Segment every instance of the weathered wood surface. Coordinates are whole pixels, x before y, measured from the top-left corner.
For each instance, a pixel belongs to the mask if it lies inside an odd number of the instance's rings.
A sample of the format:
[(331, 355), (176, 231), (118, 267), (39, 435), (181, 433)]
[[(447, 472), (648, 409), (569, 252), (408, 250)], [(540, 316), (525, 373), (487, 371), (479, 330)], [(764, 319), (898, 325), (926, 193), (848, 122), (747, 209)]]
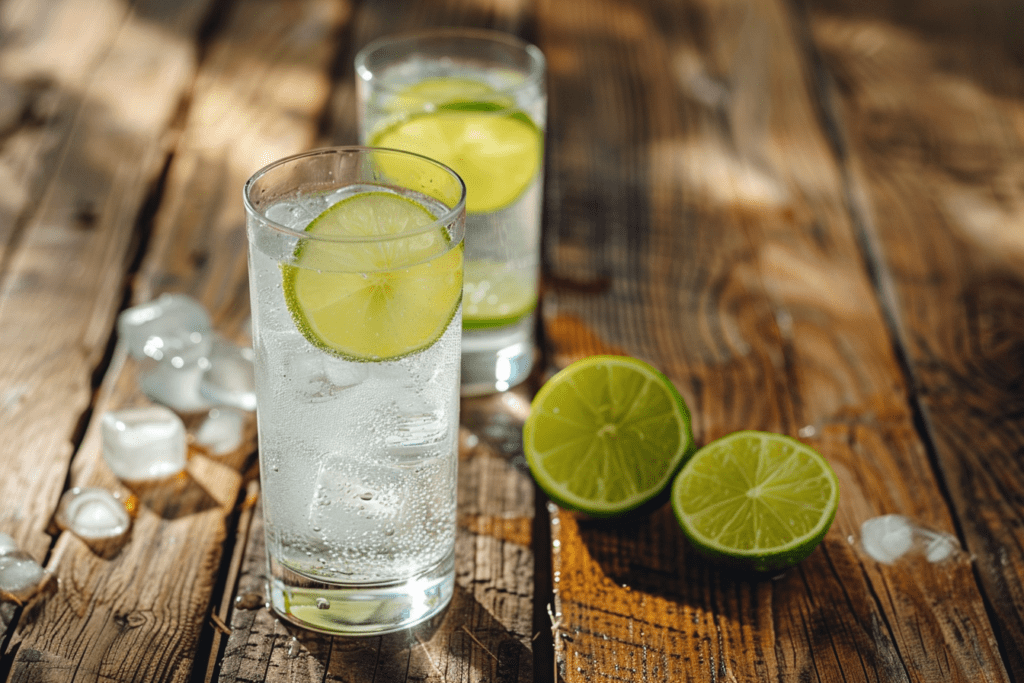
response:
[[(317, 0), (2, 0), (0, 20), (0, 527), (61, 578), (58, 591), (23, 608), (0, 604), (0, 681), (586, 681), (777, 680), (1024, 681), (1024, 199), (1019, 178), (1024, 167), (1024, 13), (1010, 0), (928, 3), (838, 0), (487, 0), (473, 3)], [(356, 142), (351, 58), (361, 45), (383, 33), (425, 25), (484, 26), (517, 33), (540, 45), (548, 57), (550, 97), (542, 316), (543, 367), (532, 382), (504, 396), (462, 402), (457, 592), (451, 608), (434, 622), (400, 635), (368, 639), (329, 638), (285, 627), (265, 608), (262, 522), (252, 442), (219, 459), (194, 450), (187, 475), (165, 485), (127, 490), (101, 459), (97, 419), (103, 411), (140, 401), (134, 367), (112, 332), (119, 309), (165, 291), (187, 291), (207, 304), (221, 333), (244, 342), (248, 307), (240, 184), (264, 162), (310, 146)], [(636, 355), (661, 367), (690, 402), (700, 443), (739, 428), (760, 428), (798, 435), (826, 455), (841, 478), (841, 511), (820, 550), (781, 577), (760, 578), (724, 572), (688, 549), (667, 506), (615, 522), (584, 521), (545, 504), (524, 470), (519, 431), (542, 375), (596, 351)], [(139, 505), (132, 536), (117, 552), (100, 553), (49, 525), (62, 490), (87, 483), (134, 494)], [(955, 534), (963, 549), (941, 563), (916, 555), (887, 566), (871, 559), (860, 543), (860, 523), (887, 512), (904, 514), (923, 527)]]

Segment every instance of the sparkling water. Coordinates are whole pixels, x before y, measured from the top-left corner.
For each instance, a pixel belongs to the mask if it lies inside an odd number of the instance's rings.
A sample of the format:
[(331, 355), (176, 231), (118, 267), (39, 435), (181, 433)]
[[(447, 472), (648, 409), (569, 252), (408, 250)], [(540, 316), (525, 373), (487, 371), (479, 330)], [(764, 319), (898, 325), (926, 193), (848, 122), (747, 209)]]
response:
[[(411, 576), (450, 571), (455, 530), (457, 429), (459, 353), (461, 311), (457, 311), (441, 338), (425, 350), (388, 362), (357, 362), (338, 357), (313, 346), (298, 330), (284, 298), (281, 264), (294, 254), (295, 238), (254, 228), (250, 223), (250, 270), (263, 504), (272, 574), (272, 599), (282, 601), (278, 611), (286, 611), (303, 599), (292, 588), (306, 578), (321, 588), (334, 586), (339, 590), (360, 585), (408, 581)], [(335, 194), (300, 203), (286, 202), (270, 207), (265, 214), (281, 224), (302, 230), (314, 216), (343, 196)], [(309, 608), (329, 614), (330, 594), (320, 589), (310, 594)], [(287, 591), (288, 605), (280, 597)]]
[[(538, 291), (543, 160), (538, 171), (522, 193), (510, 204), (494, 211), (474, 213), (471, 203), (467, 210), (466, 225), (464, 319), (462, 358), (462, 394), (472, 395), (505, 390), (525, 379), (530, 371), (533, 359), (533, 310), (536, 305)], [(410, 104), (399, 95), (403, 89), (429, 79), (448, 79), (481, 83), (514, 99), (514, 106), (499, 112), (480, 112), (480, 116), (507, 116), (510, 110), (525, 113), (541, 132), (545, 131), (546, 101), (542, 78), (535, 81), (525, 80), (521, 72), (508, 68), (484, 67), (448, 57), (435, 59), (410, 54), (407, 59), (397, 61), (374, 73), (371, 84), (359, 79), (361, 107), (360, 132), (362, 144), (370, 144), (377, 135), (404, 118), (433, 109), (432, 103), (416, 103), (419, 111), (407, 109)], [(521, 312), (524, 302), (527, 307), (522, 317), (477, 325), (472, 323), (478, 306), (501, 316), (502, 299), (512, 304), (509, 313)], [(430, 155), (427, 150), (410, 147), (409, 151)], [(471, 185), (468, 189), (471, 200), (474, 192)]]

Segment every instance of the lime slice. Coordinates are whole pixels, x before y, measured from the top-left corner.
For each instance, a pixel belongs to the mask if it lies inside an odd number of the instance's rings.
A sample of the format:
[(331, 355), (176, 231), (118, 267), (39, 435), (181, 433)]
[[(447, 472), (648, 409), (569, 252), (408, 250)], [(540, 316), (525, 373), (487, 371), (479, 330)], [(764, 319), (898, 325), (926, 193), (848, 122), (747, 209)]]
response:
[(439, 105), (463, 102), (478, 102), (482, 101), (500, 103), (507, 107), (514, 106), (511, 98), (498, 93), (489, 85), (483, 82), (465, 78), (451, 77), (437, 77), (424, 79), (404, 89), (388, 104), (387, 108), (391, 113), (419, 111)]
[(674, 482), (671, 495), (673, 508), (684, 533), (697, 550), (709, 556), (758, 571), (778, 571), (803, 560), (818, 545), (831, 525), (837, 510), (839, 495), (838, 479), (820, 454), (797, 440), (782, 435), (753, 431), (741, 431), (719, 439), (701, 448), (685, 465)]
[(506, 103), (490, 99), (478, 99), (469, 101), (449, 101), (437, 105), (433, 110), (410, 115), (373, 136), (370, 145), (416, 152), (446, 164), (461, 176), (467, 187), (467, 213), (483, 213), (496, 211), (509, 205), (521, 195), (535, 178), (541, 165), (543, 138), (539, 128), (525, 113), (511, 109)]
[(463, 329), (481, 329), (504, 326), (514, 323), (528, 315), (534, 310), (537, 301), (535, 276), (509, 271), (505, 265), (489, 260), (479, 260), (466, 262), (463, 307)]
[(375, 361), (396, 359), (432, 345), (444, 332), (460, 305), (462, 290), (462, 243), (453, 248), (445, 227), (428, 227), (436, 220), (433, 214), (420, 204), (397, 194), (382, 191), (359, 193), (332, 206), (311, 222), (305, 231), (320, 237), (365, 237), (364, 241), (299, 240), (293, 264), (281, 264), (285, 300), (297, 328), (313, 346), (350, 360)]
[(524, 449), (530, 470), (541, 489), (554, 501), (567, 508), (578, 510), (595, 517), (611, 517), (637, 508), (661, 493), (688, 455), (693, 443), (689, 412), (681, 396), (669, 380), (650, 365), (636, 359), (618, 356), (593, 356), (569, 365), (545, 383), (534, 399), (524, 427)]

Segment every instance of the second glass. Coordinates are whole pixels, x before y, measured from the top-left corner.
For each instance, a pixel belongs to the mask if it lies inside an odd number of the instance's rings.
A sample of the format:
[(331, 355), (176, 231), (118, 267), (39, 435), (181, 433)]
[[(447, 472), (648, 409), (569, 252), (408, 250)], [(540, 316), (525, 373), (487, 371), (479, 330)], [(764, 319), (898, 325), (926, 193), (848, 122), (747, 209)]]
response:
[(471, 29), (442, 29), (382, 38), (364, 47), (355, 58), (359, 106), (360, 136), (363, 144), (409, 150), (440, 161), (454, 169), (467, 185), (466, 258), (463, 308), (462, 395), (472, 395), (503, 391), (523, 381), (530, 372), (534, 356), (533, 331), (538, 285), (546, 99), (543, 56), (539, 49), (505, 33)]

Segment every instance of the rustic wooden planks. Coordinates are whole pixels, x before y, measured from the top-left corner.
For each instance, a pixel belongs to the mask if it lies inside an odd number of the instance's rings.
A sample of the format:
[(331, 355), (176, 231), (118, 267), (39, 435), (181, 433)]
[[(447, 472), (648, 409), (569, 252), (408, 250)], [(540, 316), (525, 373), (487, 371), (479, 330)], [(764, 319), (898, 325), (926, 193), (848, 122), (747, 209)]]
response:
[(969, 9), (952, 5), (924, 6), (900, 13), (882, 3), (814, 2), (812, 35), (836, 84), (833, 101), (858, 194), (854, 203), (865, 224), (871, 257), (885, 289), (896, 338), (918, 397), (921, 417), (940, 475), (989, 606), (1010, 673), (1017, 679), (1024, 677), (1024, 620), (1020, 599), (1024, 592), (1024, 506), (1018, 492), (1024, 484), (1022, 416), (1024, 412), (1024, 344), (1021, 333), (1024, 310), (1024, 199), (1019, 180), (1024, 158), (1024, 106), (1024, 63), (1017, 40), (1024, 23), (1019, 7), (1002, 3), (982, 3)]
[[(0, 525), (61, 577), (59, 591), (23, 610), (0, 605), (0, 678), (7, 680), (547, 681), (596, 680), (790, 680), (999, 681), (1024, 679), (1023, 407), (1024, 244), (1021, 240), (1022, 52), (1018, 43), (1024, 12), (1006, 0), (963, 4), (833, 0), (790, 3), (775, 0), (387, 1), (5, 0), (0, 9)], [(139, 401), (133, 363), (111, 344), (117, 310), (165, 291), (186, 291), (205, 301), (222, 333), (244, 342), (248, 311), (240, 185), (262, 163), (312, 145), (356, 142), (351, 57), (359, 46), (383, 33), (429, 25), (488, 25), (540, 43), (549, 60), (551, 101), (543, 335), (549, 370), (597, 352), (636, 354), (663, 368), (691, 403), (700, 442), (746, 426), (799, 434), (830, 458), (844, 487), (841, 512), (823, 546), (795, 570), (767, 579), (725, 572), (693, 555), (666, 506), (611, 523), (584, 520), (538, 504), (522, 459), (519, 433), (535, 383), (504, 396), (463, 401), (457, 594), (450, 609), (433, 623), (398, 636), (361, 640), (329, 638), (285, 628), (263, 605), (264, 548), (251, 443), (222, 459), (193, 452), (188, 475), (161, 485), (126, 489), (100, 459), (96, 419), (103, 410)], [(63, 488), (93, 483), (134, 494), (140, 506), (130, 542), (105, 554), (46, 527)], [(957, 534), (965, 549), (943, 563), (914, 557), (889, 566), (871, 560), (860, 542), (860, 523), (883, 513), (903, 513), (926, 528)]]
[[(44, 533), (66, 480), (70, 461), (92, 401), (94, 369), (102, 363), (130, 264), (137, 216), (162, 167), (170, 124), (191, 80), (194, 63), (193, 34), (205, 4), (185, 1), (164, 16), (167, 32), (157, 30), (142, 14), (155, 6), (143, 2), (135, 13), (116, 1), (72, 2), (9, 2), (3, 7), (0, 61), (4, 92), (18, 100), (5, 134), (2, 166), (5, 186), (0, 248), (0, 357), (0, 391), (5, 432), (0, 454), (5, 475), (0, 480), (0, 522), (36, 560), (45, 560), (51, 541)], [(78, 30), (89, 21), (93, 30)]]
[[(327, 100), (331, 39), (342, 15), (333, 2), (254, 3), (210, 20), (223, 23), (224, 38), (210, 46), (208, 58), (197, 78), (198, 35), (210, 6), (184, 3), (171, 10), (160, 2), (133, 6), (108, 57), (113, 73), (93, 75), (109, 99), (101, 125), (120, 121), (109, 112), (123, 112), (126, 123), (152, 135), (123, 150), (121, 139), (96, 139), (87, 128), (74, 140), (98, 157), (106, 142), (118, 179), (143, 161), (151, 182), (164, 163), (168, 133), (186, 93), (193, 97), (152, 227), (152, 235), (136, 286), (136, 302), (166, 290), (189, 291), (207, 304), (221, 333), (240, 338), (247, 307), (244, 228), (238, 190), (246, 177), (265, 162), (308, 145), (315, 132), (316, 117)], [(187, 474), (168, 483), (131, 489), (139, 504), (131, 538), (114, 557), (99, 556), (68, 533), (60, 537), (51, 562), (62, 582), (59, 592), (22, 616), (12, 643), (11, 680), (189, 680), (197, 660), (206, 666), (203, 650), (211, 640), (207, 617), (219, 577), (227, 524), (238, 500), (242, 482), (239, 470), (253, 447), (217, 459), (194, 453)], [(139, 400), (133, 366), (117, 347), (94, 413)], [(118, 486), (100, 459), (95, 419), (72, 467), (71, 483)], [(134, 204), (119, 196), (125, 192), (115, 184), (110, 201), (121, 229), (113, 244), (125, 249), (141, 207), (142, 193)], [(89, 272), (111, 275), (117, 294), (86, 290), (76, 295), (118, 306), (128, 264), (122, 255), (122, 264)], [(153, 89), (166, 98), (163, 121), (146, 107), (155, 106)], [(145, 67), (133, 89), (125, 63)], [(104, 347), (111, 330), (113, 308), (102, 326)], [(182, 77), (177, 88), (168, 88), (167, 70)], [(62, 187), (74, 188), (83, 182), (65, 178)]]
[(945, 563), (886, 568), (866, 556), (857, 543), (860, 522), (882, 513), (903, 512), (929, 528), (952, 532), (955, 524), (941, 496), (918, 496), (917, 491), (939, 489), (914, 418), (902, 372), (846, 206), (847, 187), (816, 110), (812, 65), (799, 30), (801, 18), (782, 2), (594, 4), (541, 3), (540, 42), (552, 57), (553, 184), (558, 190), (552, 225), (552, 269), (558, 281), (594, 281), (611, 274), (606, 290), (555, 290), (545, 301), (546, 326), (561, 330), (587, 320), (585, 331), (555, 337), (554, 359), (567, 361), (598, 348), (618, 348), (653, 361), (676, 381), (694, 409), (700, 442), (743, 427), (802, 434), (829, 458), (841, 479), (843, 498), (839, 515), (821, 550), (795, 569), (771, 580), (732, 575), (705, 564), (686, 547), (667, 508), (620, 525), (582, 521), (553, 510), (554, 566), (562, 638), (556, 643), (562, 675), (569, 681), (613, 674), (647, 680), (717, 679), (743, 680), (838, 679), (851, 674), (884, 680), (1006, 680), (966, 552)]

